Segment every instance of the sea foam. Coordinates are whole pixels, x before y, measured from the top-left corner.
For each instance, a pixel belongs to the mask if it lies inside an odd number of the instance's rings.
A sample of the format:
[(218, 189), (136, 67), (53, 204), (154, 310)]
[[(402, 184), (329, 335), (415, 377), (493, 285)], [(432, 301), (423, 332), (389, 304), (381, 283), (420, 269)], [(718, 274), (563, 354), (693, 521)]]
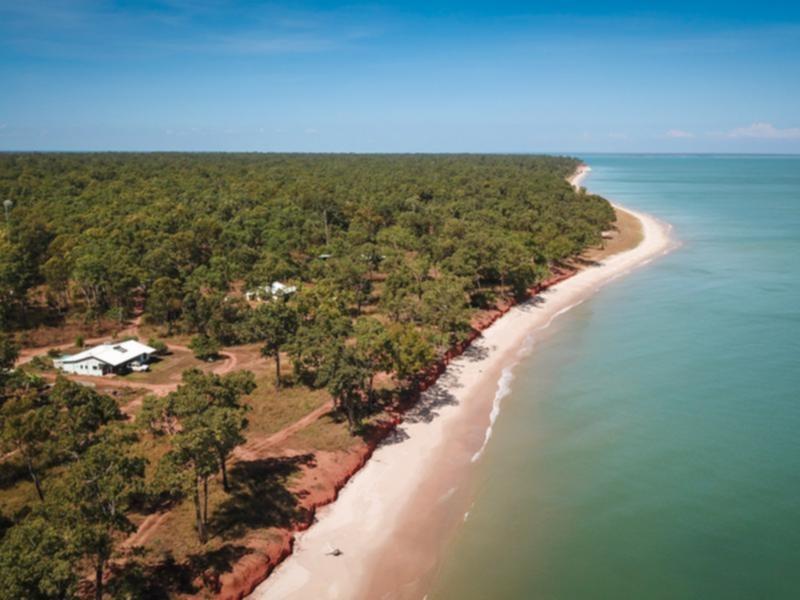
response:
[[(492, 434), (494, 425), (500, 413), (502, 400), (510, 393), (513, 379), (513, 369), (518, 364), (518, 360), (504, 368), (498, 381), (498, 386), (494, 397), (491, 411), (489, 417), (489, 424), (485, 432), (484, 440), (480, 448), (476, 451), (470, 459), (473, 464), (479, 460), (488, 444)], [(535, 342), (535, 338), (531, 333), (525, 339), (523, 344), (517, 353), (517, 359), (521, 358), (531, 353)], [(555, 312), (552, 316), (540, 329), (545, 329), (549, 327), (556, 318), (584, 302), (580, 300)]]
[(487, 445), (492, 434), (493, 426), (500, 412), (501, 403), (503, 398), (509, 394), (511, 389), (510, 385), (513, 378), (513, 374), (512, 370), (514, 365), (511, 365), (504, 368), (498, 382), (498, 387), (494, 397), (492, 408), (489, 416), (490, 422), (486, 430), (484, 441), (481, 447), (471, 458), (471, 462), (475, 462), (479, 459)]

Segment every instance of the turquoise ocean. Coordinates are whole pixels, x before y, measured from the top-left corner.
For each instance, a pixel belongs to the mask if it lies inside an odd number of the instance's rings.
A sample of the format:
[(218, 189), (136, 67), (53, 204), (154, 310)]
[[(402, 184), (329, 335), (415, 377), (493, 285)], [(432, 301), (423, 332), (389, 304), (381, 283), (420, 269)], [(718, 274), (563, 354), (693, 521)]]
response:
[(593, 172), (584, 183), (593, 192), (671, 223), (681, 247), (607, 286), (557, 320), (516, 367), (490, 442), (474, 470), (474, 499), (467, 518), (447, 543), (427, 599), (751, 599), (800, 598), (800, 156), (710, 156), (584, 155)]

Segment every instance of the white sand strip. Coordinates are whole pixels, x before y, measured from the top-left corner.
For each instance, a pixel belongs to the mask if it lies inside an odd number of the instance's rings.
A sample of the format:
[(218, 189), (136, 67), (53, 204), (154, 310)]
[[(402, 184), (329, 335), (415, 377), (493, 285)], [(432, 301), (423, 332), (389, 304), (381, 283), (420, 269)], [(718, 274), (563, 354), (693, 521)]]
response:
[(587, 165), (583, 164), (578, 167), (575, 172), (568, 180), (569, 182), (576, 190), (579, 189), (582, 184), (583, 180), (587, 177), (591, 170), (591, 168)]
[[(339, 599), (419, 597), (414, 570), (422, 567), (402, 563), (417, 553), (435, 553), (439, 535), (426, 540), (425, 533), (436, 527), (430, 514), (460, 486), (459, 480), (447, 483), (449, 492), (433, 492), (457, 472), (462, 480), (470, 462), (482, 448), (501, 377), (505, 368), (514, 363), (527, 338), (613, 279), (667, 252), (671, 246), (668, 226), (647, 215), (630, 212), (642, 221), (643, 241), (635, 248), (607, 258), (601, 265), (590, 267), (543, 293), (540, 300), (518, 305), (488, 328), (467, 353), (452, 362), (435, 386), (426, 392), (420, 407), (400, 426), (392, 443), (384, 444), (342, 490), (338, 500), (319, 511), (317, 524), (298, 536), (294, 552), (250, 597), (259, 600), (300, 599)], [(462, 435), (469, 420), (478, 426), (481, 435)], [(342, 552), (337, 556), (330, 554), (335, 548)], [(394, 564), (400, 567), (395, 570), (386, 566)]]

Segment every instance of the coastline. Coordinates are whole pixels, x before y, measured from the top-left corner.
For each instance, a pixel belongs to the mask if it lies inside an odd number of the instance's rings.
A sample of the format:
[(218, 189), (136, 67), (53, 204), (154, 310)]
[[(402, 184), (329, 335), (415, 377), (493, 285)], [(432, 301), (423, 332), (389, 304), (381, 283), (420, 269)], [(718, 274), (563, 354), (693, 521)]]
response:
[[(449, 533), (466, 518), (470, 493), (468, 471), (490, 439), (491, 427), (520, 356), (532, 350), (532, 345), (554, 319), (580, 303), (606, 283), (670, 250), (669, 227), (649, 216), (616, 207), (633, 215), (641, 224), (643, 240), (634, 248), (606, 258), (597, 266), (588, 267), (524, 303), (516, 306), (486, 329), (465, 353), (452, 361), (434, 386), (424, 393), (418, 405), (410, 411), (394, 433), (376, 449), (372, 457), (341, 491), (337, 501), (317, 511), (317, 523), (296, 538), (294, 552), (251, 594), (253, 599), (420, 597), (437, 563), (437, 551)], [(577, 188), (591, 169), (583, 164), (568, 181)], [(341, 551), (340, 556), (332, 556), (333, 549)]]
[(588, 176), (591, 171), (591, 167), (585, 164), (581, 164), (576, 170), (574, 174), (566, 180), (576, 189), (576, 190), (580, 188), (583, 181)]

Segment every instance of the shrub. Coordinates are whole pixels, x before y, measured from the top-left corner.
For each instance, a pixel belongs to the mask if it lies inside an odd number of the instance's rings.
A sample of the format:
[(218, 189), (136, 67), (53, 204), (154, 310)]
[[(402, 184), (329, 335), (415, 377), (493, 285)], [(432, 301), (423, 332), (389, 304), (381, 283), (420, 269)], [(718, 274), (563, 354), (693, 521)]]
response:
[(219, 353), (220, 345), (218, 341), (205, 335), (198, 335), (193, 337), (189, 346), (196, 358), (203, 360), (212, 360), (217, 358)]
[(30, 362), (30, 366), (35, 369), (43, 371), (47, 371), (53, 368), (52, 360), (48, 357), (42, 356), (37, 355), (32, 358)]
[(155, 354), (158, 356), (165, 356), (168, 352), (168, 347), (165, 342), (154, 338), (150, 338), (147, 344), (156, 350)]

